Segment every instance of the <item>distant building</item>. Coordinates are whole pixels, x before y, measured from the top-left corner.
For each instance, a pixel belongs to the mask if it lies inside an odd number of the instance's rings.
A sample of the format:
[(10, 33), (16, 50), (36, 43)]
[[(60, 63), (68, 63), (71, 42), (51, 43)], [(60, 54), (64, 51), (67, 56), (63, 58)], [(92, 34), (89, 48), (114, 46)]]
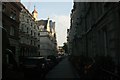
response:
[(41, 56), (47, 57), (49, 55), (56, 55), (57, 53), (57, 44), (56, 37), (55, 26), (55, 22), (51, 22), (53, 21), (49, 20), (49, 17), (48, 20), (38, 20), (37, 23), (39, 29), (40, 35), (39, 33), (40, 37), (40, 43), (39, 52)]
[(19, 48), (19, 27), (20, 21), (19, 20), (19, 16), (21, 9), (20, 4), (18, 1), (17, 3), (13, 2), (2, 2), (2, 26), (7, 30), (10, 42), (10, 47), (9, 48), (11, 49), (15, 56), (17, 62), (18, 62), (19, 52), (20, 51)]
[(66, 52), (63, 50), (63, 46), (58, 46), (58, 56), (60, 54), (64, 54)]

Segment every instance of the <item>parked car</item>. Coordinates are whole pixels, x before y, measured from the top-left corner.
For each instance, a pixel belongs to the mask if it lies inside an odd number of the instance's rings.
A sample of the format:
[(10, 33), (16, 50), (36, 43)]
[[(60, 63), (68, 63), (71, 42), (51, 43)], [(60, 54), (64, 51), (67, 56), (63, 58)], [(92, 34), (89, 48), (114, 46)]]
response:
[(57, 56), (56, 58), (58, 62), (59, 63), (62, 59), (62, 57), (61, 56)]
[(47, 56), (47, 59), (50, 59), (51, 62), (53, 62), (53, 66), (54, 66), (58, 63), (57, 62), (56, 56), (52, 55)]
[(46, 63), (47, 67), (46, 65), (47, 69), (46, 67), (47, 71), (47, 72), (53, 68), (54, 66), (54, 62), (50, 59), (46, 59)]
[(21, 60), (21, 67), (22, 67), (26, 78), (29, 79), (27, 78), (32, 79), (36, 79), (34, 78), (39, 79), (40, 79), (45, 76), (46, 70), (46, 61), (44, 57), (22, 57)]

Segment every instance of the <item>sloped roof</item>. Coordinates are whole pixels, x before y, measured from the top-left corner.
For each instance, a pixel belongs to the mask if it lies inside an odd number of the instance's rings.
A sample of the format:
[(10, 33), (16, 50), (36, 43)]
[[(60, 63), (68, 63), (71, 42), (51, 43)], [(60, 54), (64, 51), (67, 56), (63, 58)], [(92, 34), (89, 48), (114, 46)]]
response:
[(46, 28), (47, 30), (47, 24), (48, 20), (40, 20), (38, 21), (37, 22), (37, 26), (40, 27), (38, 26), (43, 25), (45, 30)]

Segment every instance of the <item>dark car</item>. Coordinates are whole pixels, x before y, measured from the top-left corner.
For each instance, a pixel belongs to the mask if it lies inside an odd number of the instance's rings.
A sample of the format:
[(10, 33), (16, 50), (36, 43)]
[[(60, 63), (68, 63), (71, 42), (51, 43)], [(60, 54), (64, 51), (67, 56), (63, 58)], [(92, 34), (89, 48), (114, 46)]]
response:
[(57, 56), (56, 58), (59, 63), (62, 59), (62, 56)]
[(21, 63), (21, 67), (22, 67), (26, 78), (35, 79), (35, 78), (38, 79), (42, 79), (40, 78), (44, 77), (46, 70), (46, 62), (44, 57), (22, 57), (21, 60), (22, 60)]
[(53, 68), (54, 66), (54, 62), (50, 59), (46, 59), (46, 63), (47, 67), (46, 65), (47, 69), (46, 67), (47, 71), (47, 72)]
[(56, 56), (52, 55), (47, 56), (47, 59), (50, 59), (51, 62), (54, 68), (55, 64), (56, 66), (58, 62)]

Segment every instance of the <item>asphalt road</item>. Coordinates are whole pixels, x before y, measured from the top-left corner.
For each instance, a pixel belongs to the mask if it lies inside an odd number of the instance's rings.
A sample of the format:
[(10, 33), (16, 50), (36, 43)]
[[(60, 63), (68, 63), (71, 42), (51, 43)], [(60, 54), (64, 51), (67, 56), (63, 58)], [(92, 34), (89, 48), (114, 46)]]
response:
[(63, 59), (57, 66), (55, 66), (51, 71), (50, 70), (46, 76), (46, 80), (79, 80), (80, 77), (78, 76), (77, 72), (73, 67), (69, 61), (68, 58)]

